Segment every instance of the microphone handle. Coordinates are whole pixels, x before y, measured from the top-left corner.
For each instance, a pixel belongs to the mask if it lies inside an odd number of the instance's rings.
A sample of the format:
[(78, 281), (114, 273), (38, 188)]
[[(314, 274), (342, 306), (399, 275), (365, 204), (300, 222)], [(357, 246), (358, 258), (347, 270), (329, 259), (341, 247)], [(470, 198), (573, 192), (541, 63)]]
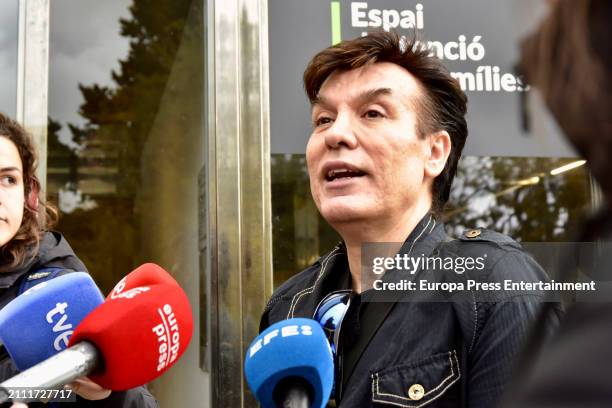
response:
[(302, 387), (295, 387), (288, 390), (283, 402), (282, 408), (310, 408), (311, 404), (310, 397), (306, 390)]
[(290, 376), (281, 380), (276, 386), (274, 392), (275, 396), (274, 397), (276, 404), (279, 404), (279, 408), (310, 408), (312, 403), (312, 388), (308, 382), (300, 377), (294, 376)]
[(23, 387), (41, 389), (49, 389), (58, 388), (92, 372), (98, 365), (101, 360), (101, 355), (94, 345), (86, 341), (82, 341), (43, 361), (11, 378), (0, 383), (0, 403), (4, 402), (8, 400), (8, 390)]

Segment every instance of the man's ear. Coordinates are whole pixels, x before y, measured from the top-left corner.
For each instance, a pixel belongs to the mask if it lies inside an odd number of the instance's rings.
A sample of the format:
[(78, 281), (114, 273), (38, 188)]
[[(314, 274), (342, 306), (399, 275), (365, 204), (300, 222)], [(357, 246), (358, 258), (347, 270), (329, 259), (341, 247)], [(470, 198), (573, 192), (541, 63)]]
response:
[(451, 151), (451, 139), (447, 131), (439, 131), (431, 134), (427, 137), (429, 150), (425, 162), (425, 175), (433, 179), (439, 175), (443, 171)]

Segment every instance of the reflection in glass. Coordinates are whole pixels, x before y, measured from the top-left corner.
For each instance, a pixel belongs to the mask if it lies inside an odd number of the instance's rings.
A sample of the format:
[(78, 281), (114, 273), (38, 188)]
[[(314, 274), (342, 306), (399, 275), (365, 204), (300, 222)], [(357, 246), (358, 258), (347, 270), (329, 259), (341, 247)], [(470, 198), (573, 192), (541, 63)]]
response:
[[(195, 213), (190, 220), (197, 219), (196, 209), (197, 191), (197, 175), (202, 166), (203, 31), (201, 2), (190, 0), (120, 0), (111, 2), (55, 0), (51, 4), (50, 89), (48, 139), (48, 195), (62, 210), (58, 230), (63, 232), (105, 292), (125, 274), (144, 261), (155, 261), (171, 271), (181, 253), (172, 250), (191, 229), (180, 230), (183, 219)], [(197, 258), (197, 249), (191, 256)]]
[(530, 242), (559, 242), (570, 241), (581, 218), (590, 207), (591, 202), (589, 178), (584, 161), (573, 158), (553, 158), (475, 157), (463, 157), (458, 170), (451, 193), (449, 210), (444, 214), (449, 234), (458, 235), (465, 229), (471, 227), (486, 227), (508, 235), (519, 241)]
[[(105, 294), (127, 273), (144, 262), (155, 262), (174, 276), (192, 302), (195, 323), (199, 321), (198, 175), (204, 166), (203, 115), (204, 41), (202, 0), (115, 0), (108, 2), (93, 0), (52, 0), (51, 5), (49, 118), (48, 127), (48, 196), (61, 210), (58, 230), (64, 233)], [(170, 375), (162, 376), (151, 385), (151, 390), (162, 406), (195, 406), (208, 395), (209, 381), (198, 365), (199, 347), (191, 347)], [(198, 344), (199, 334), (197, 324), (191, 344)]]
[(330, 250), (340, 239), (339, 235), (330, 227), (320, 215), (311, 197), (305, 155), (273, 154), (271, 158), (273, 233), (273, 263), (274, 287), (277, 287), (290, 277), (314, 262), (325, 251)]
[(0, 4), (0, 104), (0, 110), (11, 117), (15, 119), (16, 109), (17, 75), (18, 24), (19, 19), (18, 17), (19, 7), (18, 0), (3, 0)]
[[(530, 242), (562, 242), (571, 240), (581, 218), (590, 207), (591, 201), (590, 181), (584, 162), (573, 158), (487, 157), (464, 156), (460, 161), (447, 209), (443, 216), (449, 235), (458, 237), (466, 228), (485, 227), (506, 234), (519, 241)], [(272, 155), (272, 185), (274, 272), (275, 288), (293, 275), (306, 267), (332, 248), (341, 239), (319, 214), (311, 198), (305, 159), (304, 155), (279, 155)]]

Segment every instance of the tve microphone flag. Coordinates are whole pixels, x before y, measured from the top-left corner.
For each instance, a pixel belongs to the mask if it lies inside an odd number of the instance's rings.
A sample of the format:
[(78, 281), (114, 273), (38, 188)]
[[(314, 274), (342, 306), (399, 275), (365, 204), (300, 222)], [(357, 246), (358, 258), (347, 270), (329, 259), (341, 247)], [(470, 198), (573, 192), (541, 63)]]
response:
[(84, 341), (92, 343), (102, 355), (104, 360), (90, 376), (93, 381), (106, 388), (113, 390), (124, 390), (147, 383), (161, 375), (174, 364), (187, 348), (192, 335), (193, 323), (191, 308), (187, 296), (174, 279), (159, 266), (149, 263), (141, 266), (129, 274), (117, 284), (104, 303), (87, 316), (76, 329), (70, 341), (71, 346)]
[(6, 305), (0, 312), (0, 337), (9, 355), (19, 370), (24, 370), (40, 362), (65, 349), (72, 334), (77, 326), (87, 315), (104, 301), (103, 296), (91, 277), (85, 271), (67, 274), (41, 283), (31, 288)]
[(247, 350), (245, 362), (245, 376), (250, 388), (264, 408), (272, 408), (284, 406), (293, 393), (293, 388), (297, 388), (296, 395), (307, 393), (311, 407), (326, 407), (332, 388), (334, 375), (333, 358), (329, 343), (319, 323), (311, 319), (295, 318), (279, 322), (271, 326), (259, 335), (251, 344)]

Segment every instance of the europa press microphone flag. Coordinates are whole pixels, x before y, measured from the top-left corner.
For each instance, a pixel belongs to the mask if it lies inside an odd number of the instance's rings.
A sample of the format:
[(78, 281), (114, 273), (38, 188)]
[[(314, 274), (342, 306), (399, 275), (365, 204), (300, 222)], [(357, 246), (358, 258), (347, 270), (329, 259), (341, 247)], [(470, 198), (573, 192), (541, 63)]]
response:
[(17, 369), (22, 371), (40, 362), (65, 349), (72, 334), (76, 327), (87, 315), (104, 301), (104, 297), (89, 274), (82, 272), (73, 272), (37, 284), (14, 299), (0, 310), (0, 338), (7, 352)]
[(193, 320), (189, 300), (181, 287), (167, 272), (157, 265), (149, 263), (141, 266), (121, 280), (109, 295), (104, 303), (87, 316), (76, 329), (70, 341), (70, 346), (83, 341), (92, 342), (104, 357), (105, 364), (100, 372), (94, 372), (89, 376), (93, 381), (106, 388), (114, 390), (123, 390), (144, 384), (158, 377), (174, 364), (187, 348), (193, 332)]
[(173, 278), (160, 267), (154, 264), (144, 264), (129, 274), (119, 282), (104, 302), (82, 320), (70, 339), (69, 348), (10, 379), (0, 384), (0, 388), (29, 387), (54, 388), (68, 383), (79, 377), (86, 375), (103, 387), (113, 390), (125, 390), (147, 383), (161, 375), (172, 366), (185, 351), (192, 336), (193, 322), (190, 305), (187, 296)]

